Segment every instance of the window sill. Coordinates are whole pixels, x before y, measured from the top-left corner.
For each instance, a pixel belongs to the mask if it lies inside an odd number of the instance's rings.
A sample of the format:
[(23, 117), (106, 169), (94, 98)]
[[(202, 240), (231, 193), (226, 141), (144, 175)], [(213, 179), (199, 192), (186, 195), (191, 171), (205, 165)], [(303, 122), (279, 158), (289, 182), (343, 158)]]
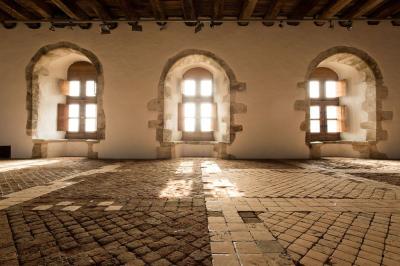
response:
[(200, 145), (213, 145), (219, 143), (216, 141), (192, 141), (187, 140), (183, 141), (173, 141), (170, 143), (179, 144), (183, 144)]
[(350, 144), (367, 145), (374, 142), (375, 141), (356, 141), (344, 140), (341, 140), (337, 141), (315, 141), (309, 142), (310, 145), (314, 145), (329, 144)]
[(93, 139), (34, 139), (33, 142), (36, 143), (56, 143), (63, 142), (65, 143), (76, 142), (95, 143), (99, 143), (100, 141), (101, 140)]

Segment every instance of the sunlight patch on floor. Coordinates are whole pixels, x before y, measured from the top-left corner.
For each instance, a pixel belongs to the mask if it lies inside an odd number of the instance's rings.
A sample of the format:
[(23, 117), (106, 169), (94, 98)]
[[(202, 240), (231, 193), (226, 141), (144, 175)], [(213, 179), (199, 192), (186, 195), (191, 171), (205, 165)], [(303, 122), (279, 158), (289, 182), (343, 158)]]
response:
[(5, 172), (13, 170), (18, 170), (36, 166), (40, 166), (52, 164), (60, 162), (60, 160), (52, 159), (53, 160), (46, 159), (44, 160), (12, 160), (0, 161), (0, 172)]
[(167, 185), (160, 193), (160, 198), (168, 197), (169, 198), (173, 197), (178, 198), (187, 197), (191, 194), (193, 182), (192, 180), (172, 180), (168, 181)]

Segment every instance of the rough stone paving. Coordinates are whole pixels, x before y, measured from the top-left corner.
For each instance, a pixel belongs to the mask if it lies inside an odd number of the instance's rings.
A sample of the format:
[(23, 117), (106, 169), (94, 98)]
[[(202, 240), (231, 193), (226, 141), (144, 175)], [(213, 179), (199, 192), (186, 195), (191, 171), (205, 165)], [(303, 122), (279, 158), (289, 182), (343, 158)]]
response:
[(400, 161), (379, 161), (336, 158), (312, 161), (248, 161), (240, 160), (232, 161), (194, 158), (158, 161), (110, 161), (58, 158), (56, 159), (20, 161), (0, 161), (0, 265), (225, 265), (400, 265), (400, 189), (399, 185)]

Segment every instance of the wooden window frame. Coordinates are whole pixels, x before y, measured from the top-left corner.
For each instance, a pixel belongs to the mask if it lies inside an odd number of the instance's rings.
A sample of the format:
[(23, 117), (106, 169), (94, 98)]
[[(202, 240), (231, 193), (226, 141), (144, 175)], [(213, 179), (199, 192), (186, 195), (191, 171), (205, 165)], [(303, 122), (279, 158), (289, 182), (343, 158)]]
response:
[[(326, 81), (332, 81), (339, 82), (337, 75), (334, 71), (326, 68), (318, 68), (316, 72), (314, 76), (309, 80), (308, 85), (308, 92), (309, 104), (307, 112), (308, 112), (308, 124), (310, 124), (311, 120), (318, 120), (316, 119), (310, 119), (310, 106), (319, 106), (320, 110), (320, 133), (314, 133), (310, 132), (310, 125), (308, 128), (306, 137), (308, 142), (323, 141), (321, 142), (332, 141), (341, 141), (341, 132), (330, 133), (327, 129), (327, 122), (332, 119), (327, 119), (326, 112), (326, 106), (334, 106), (341, 107), (340, 102), (340, 96), (333, 98), (326, 98)], [(319, 81), (319, 98), (310, 98), (310, 81)], [(339, 117), (338, 119), (337, 119), (339, 124)]]
[[(182, 99), (180, 107), (179, 116), (180, 124), (179, 128), (182, 132), (182, 140), (189, 141), (215, 141), (214, 132), (216, 129), (216, 105), (214, 101), (214, 97), (215, 91), (213, 78), (210, 72), (202, 68), (195, 68), (188, 71), (188, 72), (193, 70), (194, 74), (190, 75), (185, 74), (182, 83)], [(196, 123), (194, 132), (188, 132), (184, 130), (184, 111), (183, 111), (185, 103), (194, 103), (196, 107), (196, 112), (195, 119)], [(213, 117), (212, 118), (212, 131), (206, 132), (201, 131), (201, 104), (209, 102), (212, 106)], [(196, 85), (196, 92), (194, 96), (188, 96), (183, 93), (183, 85), (186, 80), (194, 80)], [(211, 80), (212, 84), (212, 96), (201, 96), (201, 81), (207, 79)], [(204, 73), (207, 72), (207, 75), (196, 74), (196, 70)]]
[[(68, 72), (68, 81), (80, 81), (80, 96), (69, 96), (69, 93), (66, 97), (66, 103), (67, 107), (72, 104), (78, 104), (80, 113), (79, 118), (79, 132), (74, 132), (68, 131), (68, 125), (67, 128), (66, 135), (66, 139), (98, 139), (98, 129), (97, 125), (98, 115), (98, 110), (97, 108), (96, 124), (96, 131), (92, 132), (85, 132), (86, 106), (88, 104), (96, 104), (96, 108), (97, 106), (97, 90), (95, 96), (86, 96), (86, 81), (94, 81), (97, 88), (97, 75), (95, 71), (94, 66), (87, 62), (78, 62), (71, 65), (71, 66)], [(70, 69), (75, 66), (77, 69)], [(67, 126), (68, 124), (68, 117), (67, 118)]]

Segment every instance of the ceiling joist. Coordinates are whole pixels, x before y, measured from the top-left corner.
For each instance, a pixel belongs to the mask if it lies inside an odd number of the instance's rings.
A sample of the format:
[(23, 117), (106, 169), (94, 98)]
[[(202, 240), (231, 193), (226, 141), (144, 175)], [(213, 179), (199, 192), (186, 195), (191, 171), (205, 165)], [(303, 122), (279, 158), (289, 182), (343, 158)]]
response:
[(55, 5), (70, 18), (76, 20), (83, 20), (88, 19), (87, 15), (83, 13), (80, 9), (74, 2), (65, 0), (49, 0)]
[(160, 21), (164, 21), (166, 20), (166, 16), (164, 10), (161, 5), (160, 0), (150, 0), (151, 8), (152, 6), (153, 14), (155, 19)]
[(195, 26), (196, 24), (197, 17), (195, 8), (193, 0), (181, 0), (182, 7), (183, 17), (185, 21), (194, 21), (192, 22), (186, 22), (184, 23), (188, 26)]
[[(291, 13), (289, 14), (288, 19), (295, 20), (302, 20), (313, 7), (317, 4), (318, 0), (308, 0), (306, 1), (300, 1), (296, 7), (295, 5), (295, 7)], [(291, 21), (287, 23), (289, 24), (288, 25), (296, 26), (300, 24), (300, 22), (295, 21)]]
[(346, 18), (351, 19), (357, 18), (361, 17), (374, 9), (378, 6), (383, 3), (384, 0), (366, 0), (368, 1), (363, 1), (358, 4), (354, 7), (350, 13), (345, 16)]
[(243, 4), (243, 5), (239, 18), (240, 21), (237, 23), (241, 26), (247, 26), (249, 22), (246, 22), (247, 19), (248, 21), (251, 17), (257, 4), (258, 0), (245, 0), (245, 1)]
[[(266, 12), (264, 16), (264, 20), (275, 20), (278, 16), (280, 12), (283, 2), (282, 0), (272, 0), (272, 1)], [(272, 21), (265, 21), (262, 23), (266, 26), (270, 26), (274, 25), (274, 22)]]
[(8, 1), (0, 0), (0, 9), (2, 10), (10, 16), (18, 20), (28, 20), (32, 19), (27, 13), (26, 11), (20, 9), (15, 3)]
[[(134, 21), (138, 21), (139, 19), (139, 17), (135, 9), (132, 4), (129, 0), (120, 0), (120, 4), (128, 20)], [(104, 7), (101, 8), (104, 9)], [(97, 0), (96, 2), (98, 3)]]
[(337, 1), (336, 1), (317, 18), (322, 19), (327, 19), (335, 17), (336, 14), (342, 10), (349, 4), (353, 1), (351, 0), (339, 0)]
[(52, 11), (44, 1), (36, 0), (16, 0), (17, 3), (23, 7), (31, 10), (37, 14), (38, 15), (46, 19), (50, 19), (52, 16)]

